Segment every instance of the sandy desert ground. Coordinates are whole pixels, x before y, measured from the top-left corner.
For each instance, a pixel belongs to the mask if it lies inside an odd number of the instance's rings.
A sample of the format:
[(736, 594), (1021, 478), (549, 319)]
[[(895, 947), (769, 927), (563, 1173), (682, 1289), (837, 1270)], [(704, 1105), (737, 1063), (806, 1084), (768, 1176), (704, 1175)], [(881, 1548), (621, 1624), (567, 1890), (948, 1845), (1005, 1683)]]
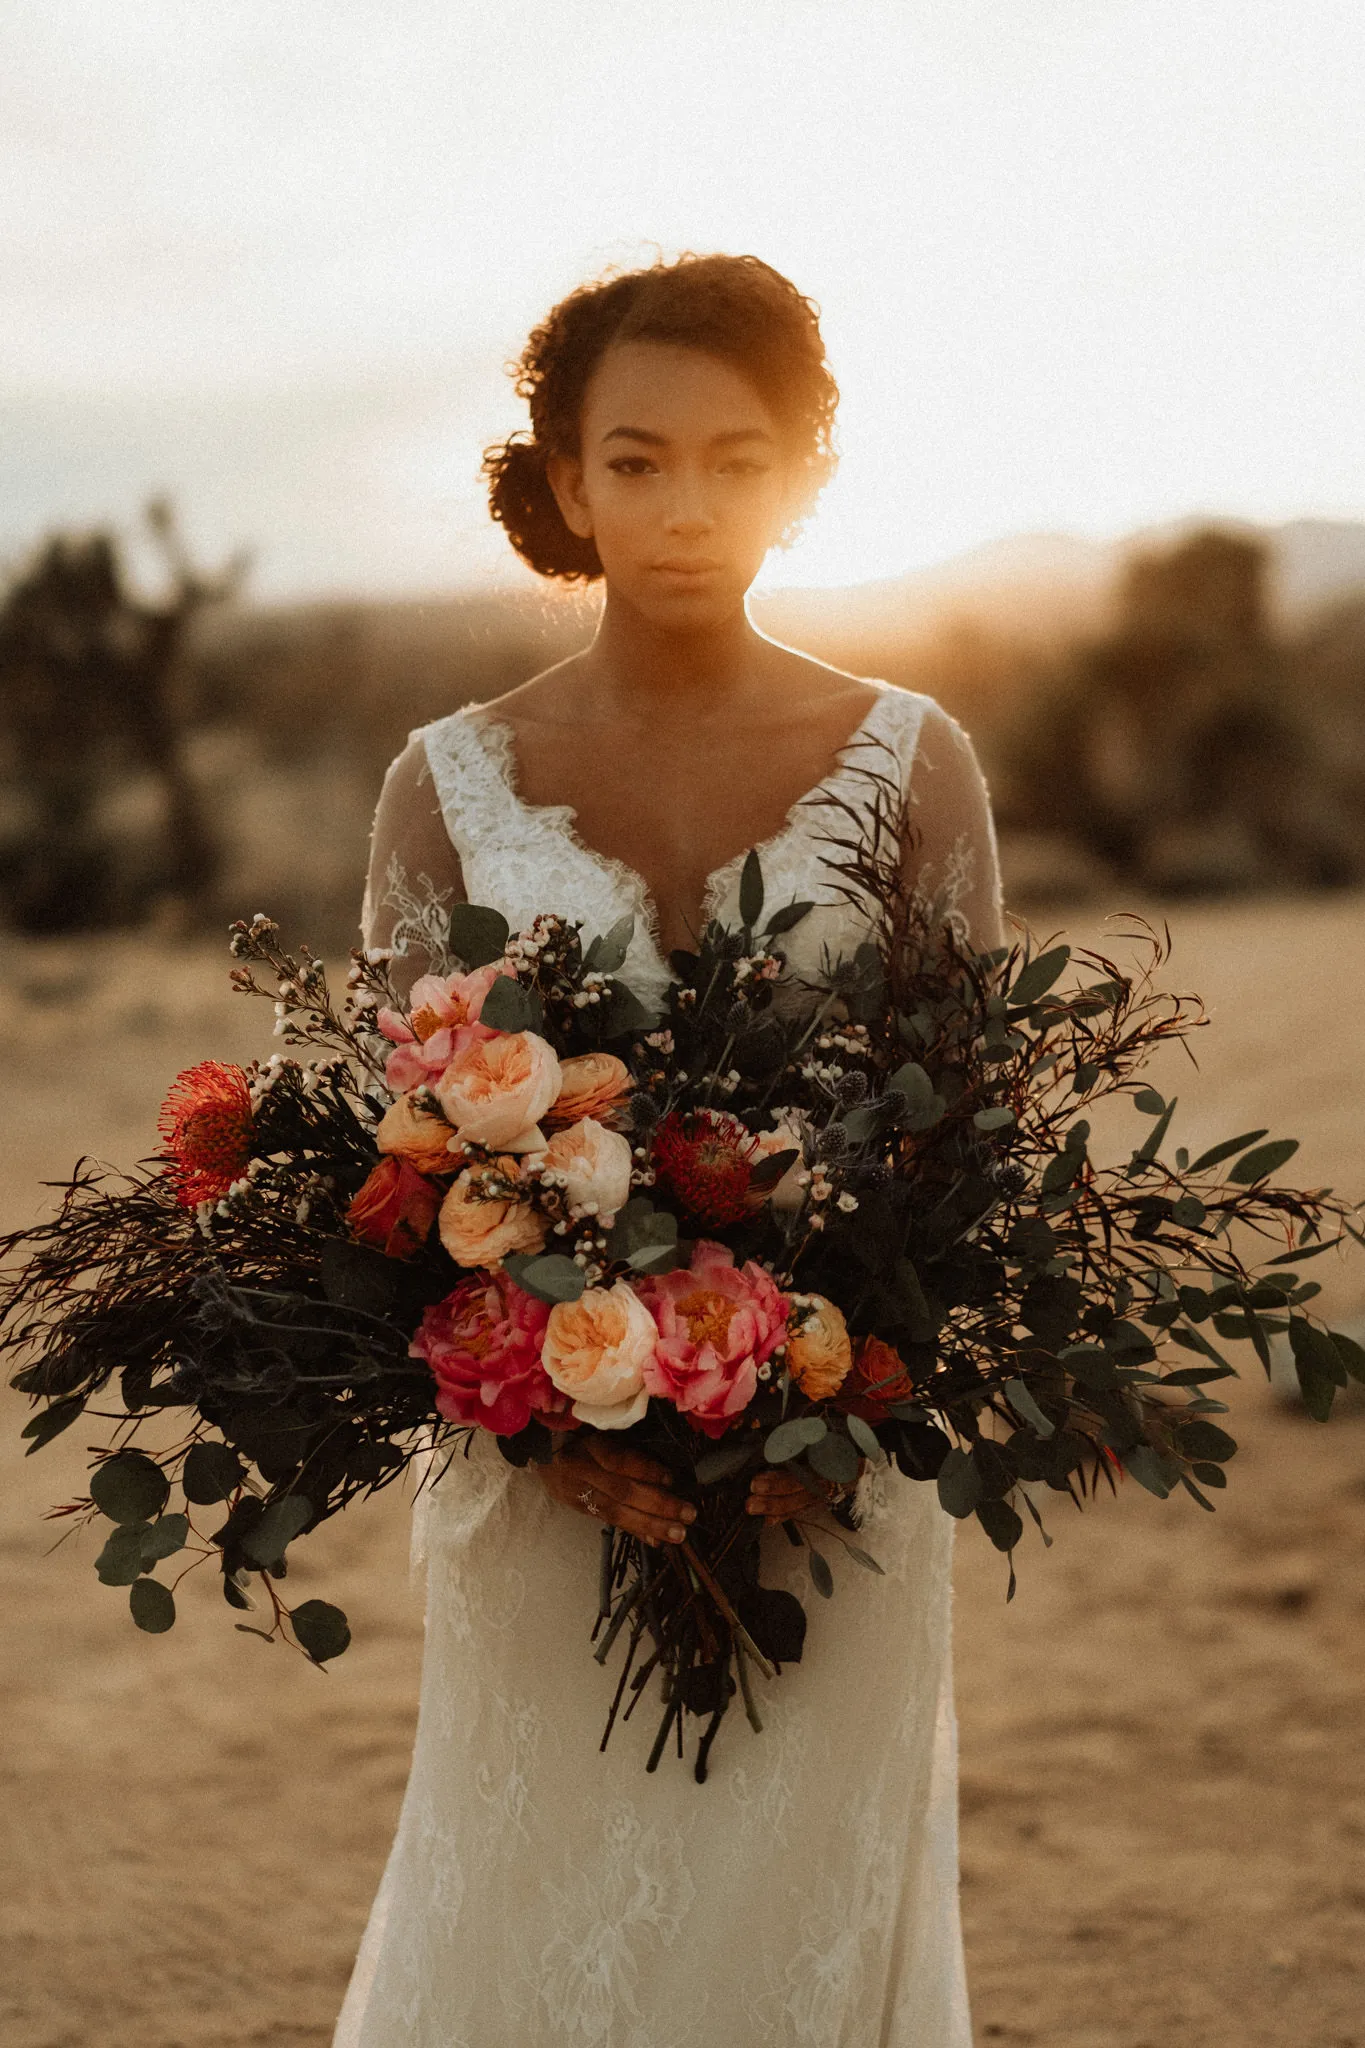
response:
[[(1249, 1378), (1234, 1394), (1242, 1444), (1226, 1505), (1212, 1518), (1183, 1498), (1161, 1505), (1132, 1487), (1085, 1519), (1052, 1511), (1056, 1548), (1025, 1547), (1018, 1600), (1005, 1607), (1002, 1563), (973, 1528), (960, 1541), (956, 1635), (962, 1746), (963, 1895), (978, 2042), (1058, 2048), (1361, 2048), (1365, 2014), (1365, 1400), (1323, 1430)], [(414, 1721), (421, 1639), (419, 1597), (407, 1578), (405, 1501), (392, 1494), (323, 1534), (299, 1575), (349, 1609), (358, 1641), (328, 1674), (231, 1630), (214, 1584), (186, 1582), (180, 1626), (155, 1640), (132, 1630), (121, 1596), (95, 1583), (92, 1535), (55, 1550), (41, 1508), (84, 1489), (78, 1430), (32, 1460), (18, 1455), (23, 1403), (4, 1395), (0, 1535), (4, 1793), (0, 1825), (0, 2039), (6, 2048), (324, 2048), (402, 1795)], [(45, 1198), (37, 1185), (83, 1150), (126, 1163), (149, 1148), (159, 1096), (176, 1068), (202, 1056), (245, 1057), (267, 1046), (269, 1015), (227, 992), (225, 953), (140, 939), (15, 945), (0, 949), (0, 1219), (17, 1225)], [(1182, 907), (1169, 983), (1203, 992), (1216, 1019), (1201, 1041), (1201, 1072), (1182, 1079), (1179, 1129), (1193, 1145), (1260, 1124), (1304, 1140), (1296, 1177), (1365, 1193), (1365, 898)], [(1365, 1257), (1338, 1270), (1315, 1269), (1342, 1318), (1365, 1319)], [(1081, 938), (1096, 930), (1091, 913), (1066, 921)]]

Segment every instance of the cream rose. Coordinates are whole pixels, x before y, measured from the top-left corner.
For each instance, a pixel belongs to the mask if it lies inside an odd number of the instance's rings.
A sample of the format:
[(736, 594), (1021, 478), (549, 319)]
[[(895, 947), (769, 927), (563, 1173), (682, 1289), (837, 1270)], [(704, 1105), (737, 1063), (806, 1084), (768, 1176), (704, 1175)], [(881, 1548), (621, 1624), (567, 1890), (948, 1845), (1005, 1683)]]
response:
[(380, 1153), (405, 1158), (421, 1172), (437, 1174), (450, 1173), (459, 1162), (448, 1146), (454, 1134), (446, 1118), (434, 1110), (418, 1107), (411, 1090), (397, 1097), (385, 1113), (376, 1131), (375, 1142)]
[(839, 1389), (852, 1366), (851, 1342), (843, 1313), (836, 1305), (818, 1294), (793, 1297), (793, 1311), (802, 1318), (787, 1337), (786, 1366), (793, 1380), (812, 1401), (827, 1398)]
[(803, 1147), (804, 1125), (800, 1112), (792, 1112), (788, 1119), (779, 1121), (773, 1129), (756, 1135), (750, 1157), (751, 1165), (756, 1166), (763, 1160), (781, 1152), (793, 1150), (798, 1154), (773, 1188), (756, 1191), (756, 1200), (769, 1202), (776, 1211), (789, 1213), (801, 1208), (806, 1196), (806, 1189), (799, 1178), (803, 1170)]
[(547, 1222), (517, 1190), (520, 1162), (513, 1154), (470, 1167), (459, 1174), (446, 1195), (439, 1212), (438, 1231), (442, 1244), (460, 1266), (495, 1269), (510, 1252), (540, 1252), (547, 1236)]
[(546, 1140), (538, 1121), (560, 1091), (560, 1062), (547, 1040), (532, 1032), (501, 1033), (466, 1045), (454, 1055), (433, 1088), (443, 1110), (461, 1139), (498, 1151), (520, 1152), (543, 1149)]
[(609, 1053), (597, 1051), (564, 1059), (561, 1063), (561, 1085), (559, 1094), (546, 1116), (551, 1126), (564, 1126), (585, 1117), (603, 1118), (618, 1104), (630, 1087), (629, 1070), (621, 1059)]
[(542, 1345), (541, 1362), (554, 1386), (571, 1397), (571, 1413), (579, 1420), (601, 1429), (624, 1429), (645, 1416), (649, 1397), (644, 1385), (644, 1368), (653, 1356), (658, 1333), (653, 1316), (626, 1281), (619, 1280), (609, 1288), (588, 1288), (576, 1301), (556, 1303), (551, 1310)]
[(631, 1149), (626, 1137), (587, 1117), (554, 1134), (537, 1164), (563, 1176), (562, 1189), (571, 1211), (579, 1214), (593, 1204), (599, 1217), (613, 1217), (625, 1204), (629, 1196), (632, 1160)]

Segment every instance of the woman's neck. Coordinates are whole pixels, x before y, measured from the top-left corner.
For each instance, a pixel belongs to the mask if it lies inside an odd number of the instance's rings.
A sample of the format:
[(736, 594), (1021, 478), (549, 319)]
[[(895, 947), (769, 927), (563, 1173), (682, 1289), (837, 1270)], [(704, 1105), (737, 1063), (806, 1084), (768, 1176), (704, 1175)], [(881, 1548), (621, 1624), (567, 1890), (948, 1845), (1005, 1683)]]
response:
[(575, 664), (581, 688), (594, 715), (620, 723), (699, 718), (747, 707), (770, 692), (775, 669), (789, 653), (755, 629), (743, 605), (720, 623), (687, 633), (660, 628), (609, 593), (594, 639)]

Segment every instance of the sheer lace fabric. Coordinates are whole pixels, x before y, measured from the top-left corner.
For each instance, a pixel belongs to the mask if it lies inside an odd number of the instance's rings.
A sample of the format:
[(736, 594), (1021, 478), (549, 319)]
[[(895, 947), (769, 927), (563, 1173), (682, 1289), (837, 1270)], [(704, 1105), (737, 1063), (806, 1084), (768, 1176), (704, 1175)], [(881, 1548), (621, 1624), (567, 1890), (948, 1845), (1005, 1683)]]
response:
[[(886, 1569), (875, 1578), (825, 1543), (838, 1581), (832, 1601), (814, 1596), (803, 1559), (780, 1531), (764, 1532), (765, 1579), (799, 1593), (811, 1618), (805, 1656), (761, 1692), (764, 1733), (755, 1735), (736, 1706), (717, 1737), (705, 1786), (671, 1752), (652, 1776), (642, 1768), (658, 1716), (652, 1689), (603, 1755), (596, 1747), (612, 1684), (589, 1652), (599, 1538), (595, 1524), (567, 1513), (484, 1439), (419, 1497), (427, 1554), (426, 1650), (413, 1763), (400, 1821), (334, 2038), (334, 2048), (922, 2048), (971, 2048), (957, 1902), (956, 1757), (950, 1662), (951, 1528), (931, 1489), (870, 1469), (859, 1486), (864, 1542)], [(579, 843), (566, 807), (527, 807), (515, 796), (506, 730), (475, 707), (429, 726), (391, 771), (377, 821), (366, 942), (387, 943), (432, 890), (498, 905), (514, 928), (542, 909), (561, 909), (600, 929), (633, 910), (638, 927), (624, 973), (646, 999), (666, 981), (640, 877)], [(827, 784), (855, 796), (858, 741), (873, 735), (892, 748), (917, 805), (919, 885), (982, 946), (999, 936), (998, 876), (984, 787), (964, 735), (928, 700), (884, 687)], [(857, 913), (833, 900), (819, 857), (829, 814), (801, 804), (762, 850), (770, 903), (815, 897), (819, 907), (792, 936), (798, 972), (857, 942)], [(742, 856), (711, 877), (706, 909), (733, 917)]]

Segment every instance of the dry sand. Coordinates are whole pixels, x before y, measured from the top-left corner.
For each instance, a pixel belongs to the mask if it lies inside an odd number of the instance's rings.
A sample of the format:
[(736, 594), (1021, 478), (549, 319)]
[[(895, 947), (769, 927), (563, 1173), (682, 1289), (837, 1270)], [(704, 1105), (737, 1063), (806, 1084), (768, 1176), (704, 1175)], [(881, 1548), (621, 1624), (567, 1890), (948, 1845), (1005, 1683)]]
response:
[[(1053, 1509), (1054, 1551), (1026, 1544), (1017, 1601), (1003, 1605), (1003, 1565), (973, 1528), (958, 1545), (957, 1669), (962, 1738), (963, 1894), (978, 2041), (1065, 2048), (1342, 2048), (1365, 2043), (1365, 1417), (1360, 1404), (1324, 1430), (1249, 1380), (1235, 1398), (1242, 1443), (1226, 1504), (1211, 1518), (1184, 1498), (1162, 1505), (1132, 1487), (1085, 1519)], [(406, 1504), (395, 1493), (312, 1541), (298, 1579), (349, 1609), (356, 1645), (326, 1676), (284, 1650), (235, 1633), (207, 1572), (185, 1583), (180, 1625), (156, 1640), (135, 1633), (120, 1594), (95, 1583), (92, 1535), (44, 1555), (54, 1531), (38, 1511), (84, 1489), (80, 1429), (27, 1461), (15, 1447), (24, 1406), (5, 1394), (0, 1540), (5, 1788), (0, 1856), (0, 2040), (6, 2048), (324, 2048), (402, 1795), (414, 1724), (422, 1627), (406, 1566)], [(225, 955), (124, 940), (6, 947), (1, 960), (0, 1218), (22, 1222), (80, 1149), (125, 1162), (150, 1148), (154, 1113), (169, 1075), (198, 1056), (243, 1057), (267, 1045), (268, 1016), (227, 992)], [(1365, 903), (1359, 898), (1181, 909), (1170, 983), (1200, 989), (1215, 1011), (1178, 1128), (1193, 1144), (1261, 1124), (1304, 1140), (1296, 1177), (1365, 1191)], [(1358, 1321), (1365, 1310), (1365, 1260), (1325, 1275), (1335, 1312)]]

